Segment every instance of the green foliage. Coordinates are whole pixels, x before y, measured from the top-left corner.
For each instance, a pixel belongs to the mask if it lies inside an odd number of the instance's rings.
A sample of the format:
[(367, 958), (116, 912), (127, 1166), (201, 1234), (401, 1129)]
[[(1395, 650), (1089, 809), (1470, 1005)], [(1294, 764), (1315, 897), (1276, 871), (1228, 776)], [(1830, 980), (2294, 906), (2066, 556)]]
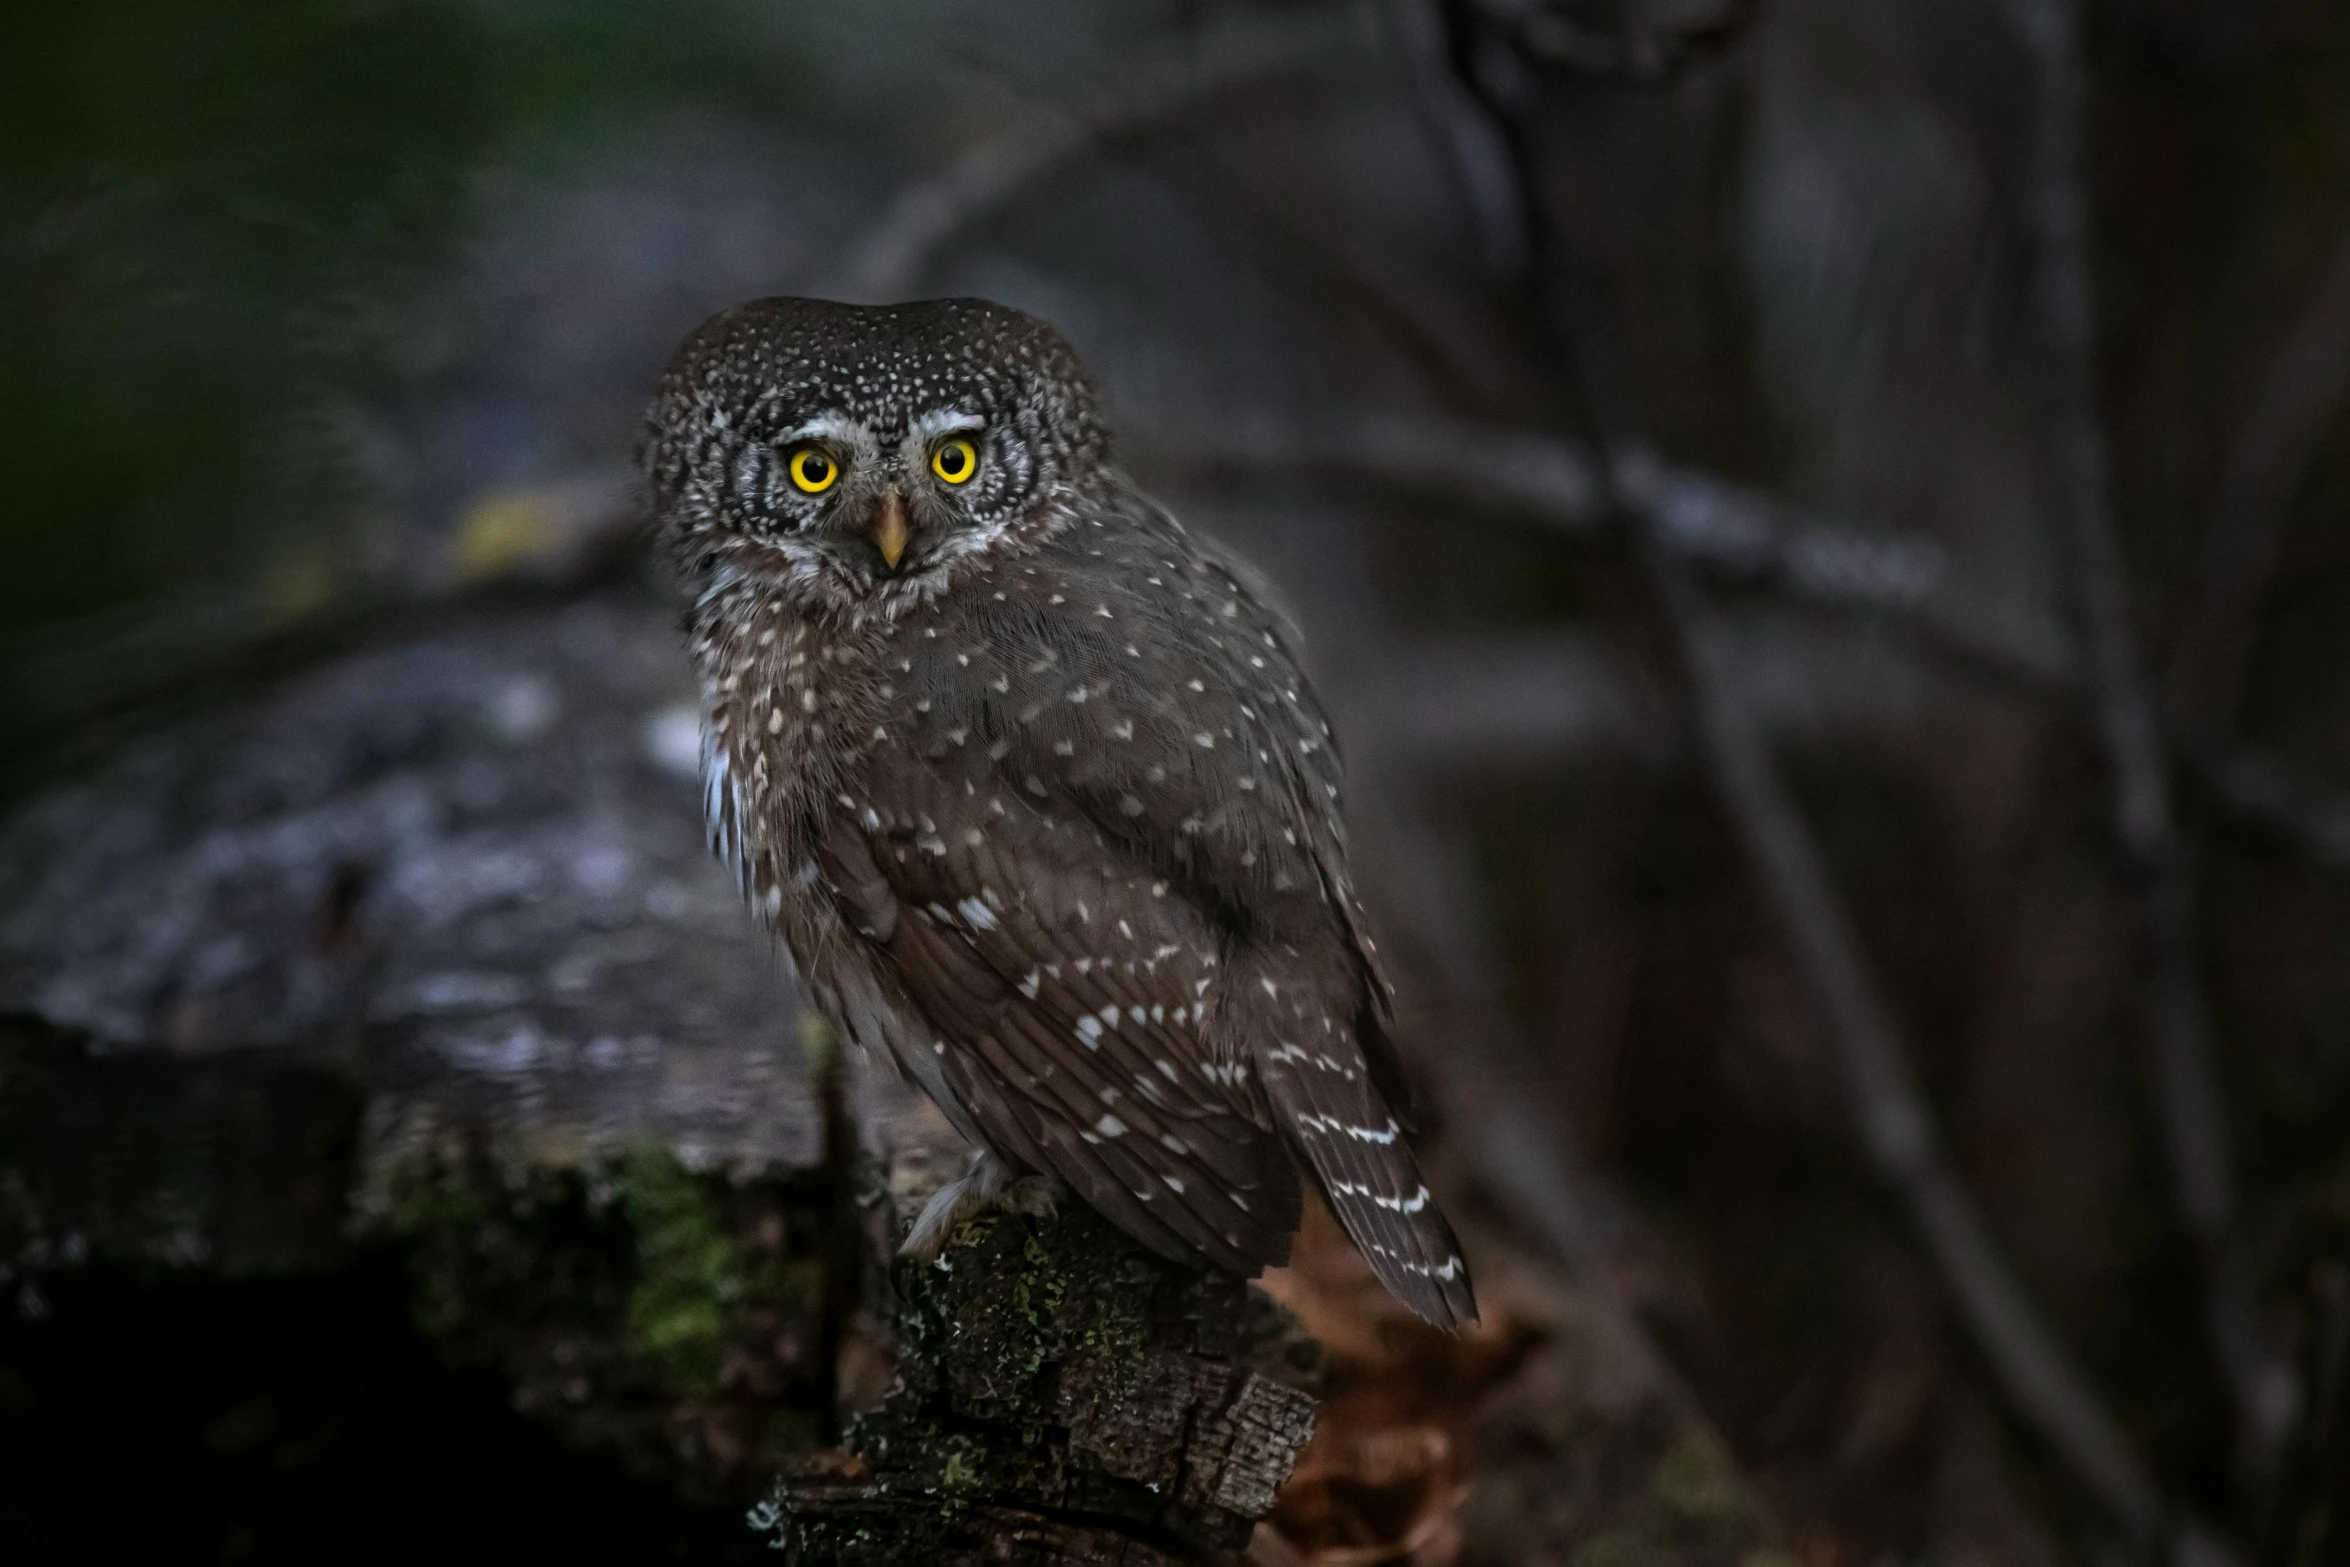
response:
[(671, 1479), (695, 1494), (718, 1494), (815, 1445), (830, 1408), (831, 1367), (822, 1363), (826, 1200), (817, 1189), (765, 1182), (739, 1186), (722, 1174), (691, 1172), (664, 1148), (645, 1147), (587, 1169), (503, 1168), (487, 1158), (427, 1153), (402, 1164), (374, 1204), (374, 1225), (402, 1243), (409, 1260), (414, 1320), (450, 1361), (492, 1369), (514, 1387), (517, 1407), (542, 1416), (578, 1445), (616, 1451), (639, 1473)]
[(731, 1305), (743, 1296), (745, 1284), (741, 1259), (709, 1189), (664, 1151), (640, 1151), (623, 1162), (618, 1185), (635, 1244), (635, 1271), (627, 1305), (626, 1339), (630, 1353), (651, 1369), (662, 1384), (680, 1397), (705, 1398), (717, 1393)]
[(330, 549), (357, 496), (342, 461), (335, 403), (388, 376), (407, 292), (467, 231), (471, 182), (485, 165), (538, 146), (582, 149), (640, 116), (694, 97), (769, 114), (798, 102), (790, 34), (771, 29), (772, 9), (749, 4), (485, 6), (445, 0), (376, 4), (306, 0), (97, 0), (21, 10), (0, 59), (0, 317), (0, 472), (10, 500), (0, 531), (12, 568), (0, 576), (0, 630), (103, 608), (301, 536), (304, 550)]

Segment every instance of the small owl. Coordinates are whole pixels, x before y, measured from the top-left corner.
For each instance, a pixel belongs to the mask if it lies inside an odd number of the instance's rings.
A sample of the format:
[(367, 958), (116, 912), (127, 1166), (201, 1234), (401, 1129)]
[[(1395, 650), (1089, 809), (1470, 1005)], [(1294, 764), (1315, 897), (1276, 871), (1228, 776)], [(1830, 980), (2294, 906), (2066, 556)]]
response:
[(907, 1246), (925, 1252), (971, 1205), (1069, 1189), (1158, 1255), (1247, 1276), (1287, 1259), (1307, 1174), (1386, 1286), (1427, 1320), (1450, 1327), (1476, 1316), (1467, 1266), (1404, 1141), (1405, 1080), (1391, 1039), (1392, 992), (1349, 877), (1338, 752), (1288, 627), (1240, 564), (1185, 530), (1116, 466), (1086, 373), (1055, 330), (1017, 311), (971, 299), (870, 308), (771, 298), (713, 317), (678, 350), (651, 410), (644, 457), (663, 541), (693, 595), (688, 634), (704, 700), (703, 773), (711, 841), (757, 913), (784, 939), (817, 1006), (862, 1048), (887, 1051), (975, 1147), (972, 1169), (925, 1209)]

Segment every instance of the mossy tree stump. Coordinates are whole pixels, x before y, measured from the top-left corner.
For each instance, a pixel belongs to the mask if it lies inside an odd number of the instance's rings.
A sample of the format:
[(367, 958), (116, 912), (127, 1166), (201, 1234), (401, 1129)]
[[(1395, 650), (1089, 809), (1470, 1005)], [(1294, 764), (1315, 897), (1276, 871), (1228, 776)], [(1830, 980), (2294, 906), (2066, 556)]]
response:
[[(1228, 1560), (1240, 1553), (1312, 1434), (1319, 1349), (1286, 1314), (1243, 1280), (1181, 1269), (1153, 1257), (1073, 1201), (1049, 1220), (997, 1213), (965, 1225), (934, 1264), (892, 1257), (879, 1269), (878, 1314), (894, 1360), (894, 1382), (882, 1401), (850, 1422), (843, 1448), (789, 1473), (756, 1517), (795, 1564), (1010, 1562), (1150, 1564)], [(897, 1216), (914, 1193), (907, 1168), (937, 1169), (940, 1123), (891, 1084), (867, 1085), (865, 1133), (897, 1200), (882, 1207)], [(876, 1256), (883, 1256), (898, 1226), (875, 1223)]]

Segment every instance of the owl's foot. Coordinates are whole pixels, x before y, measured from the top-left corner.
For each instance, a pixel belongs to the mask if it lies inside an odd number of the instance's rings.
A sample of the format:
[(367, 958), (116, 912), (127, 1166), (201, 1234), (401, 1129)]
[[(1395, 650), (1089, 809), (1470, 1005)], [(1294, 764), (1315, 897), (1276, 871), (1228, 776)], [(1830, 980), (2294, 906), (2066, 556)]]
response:
[(966, 1175), (941, 1187), (922, 1208), (900, 1249), (900, 1254), (926, 1264), (937, 1259), (958, 1226), (991, 1210), (1004, 1210), (1047, 1219), (1055, 1214), (1060, 1193), (1059, 1182), (1046, 1175), (1014, 1176), (1009, 1166), (990, 1151), (975, 1151)]

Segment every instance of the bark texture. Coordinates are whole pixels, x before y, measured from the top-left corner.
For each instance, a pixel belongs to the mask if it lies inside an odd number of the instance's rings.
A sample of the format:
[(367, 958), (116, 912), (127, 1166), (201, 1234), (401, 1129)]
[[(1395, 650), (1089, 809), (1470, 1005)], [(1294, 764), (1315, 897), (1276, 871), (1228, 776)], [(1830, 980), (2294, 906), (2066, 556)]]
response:
[(1051, 1219), (995, 1214), (966, 1226), (934, 1264), (895, 1263), (887, 1307), (896, 1379), (882, 1403), (851, 1422), (844, 1450), (824, 1455), (789, 1475), (757, 1517), (794, 1563), (1002, 1562), (1155, 1564), (1233, 1559), (1244, 1548), (1312, 1434), (1318, 1349), (1283, 1311), (1239, 1279), (1178, 1269), (1145, 1253), (1089, 1211), (1069, 1206)]

